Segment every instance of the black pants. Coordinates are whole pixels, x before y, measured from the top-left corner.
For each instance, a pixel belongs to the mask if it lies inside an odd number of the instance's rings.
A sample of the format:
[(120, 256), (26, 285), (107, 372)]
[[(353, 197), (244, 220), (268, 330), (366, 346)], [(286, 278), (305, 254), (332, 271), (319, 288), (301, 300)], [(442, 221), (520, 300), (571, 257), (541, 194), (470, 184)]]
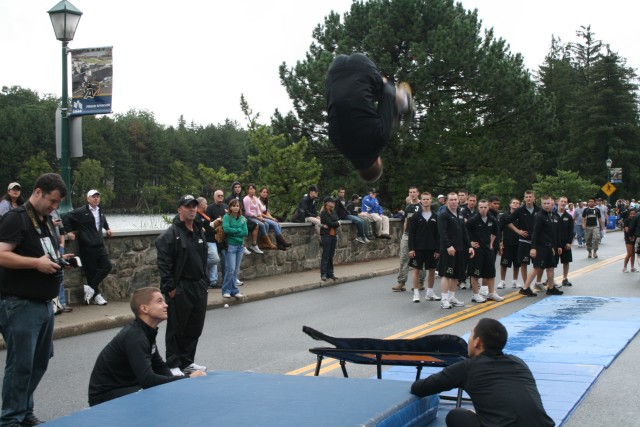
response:
[(99, 285), (110, 272), (112, 268), (105, 246), (98, 246), (96, 247), (90, 247), (80, 248), (80, 256), (84, 269), (87, 282), (87, 285), (93, 289), (96, 295), (100, 293)]
[(334, 275), (333, 256), (334, 258), (337, 242), (336, 236), (322, 235), (321, 237), (322, 249), (323, 249), (322, 253), (320, 271), (321, 269), (321, 275), (326, 277), (330, 277)]
[(479, 427), (480, 425), (479, 419), (476, 413), (469, 410), (460, 408), (457, 408), (450, 411), (449, 412), (446, 417), (446, 423), (447, 427)]
[(198, 281), (186, 280), (180, 280), (174, 298), (165, 295), (168, 306), (168, 315), (165, 340), (166, 346), (166, 362), (169, 368), (185, 368), (194, 362), (195, 354), (199, 338), (203, 330), (206, 313), (207, 301), (207, 290), (208, 280), (204, 278)]
[(94, 406), (107, 401), (111, 400), (130, 394), (134, 393), (142, 389), (140, 386), (133, 386), (129, 387), (125, 387), (112, 390), (108, 392), (102, 394), (92, 399), (90, 399), (89, 404), (90, 406)]

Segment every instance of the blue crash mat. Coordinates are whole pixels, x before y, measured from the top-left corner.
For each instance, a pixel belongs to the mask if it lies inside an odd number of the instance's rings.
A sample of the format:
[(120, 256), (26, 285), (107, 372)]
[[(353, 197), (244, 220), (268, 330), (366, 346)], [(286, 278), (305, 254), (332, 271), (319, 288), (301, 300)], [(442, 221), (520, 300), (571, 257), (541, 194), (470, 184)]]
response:
[(439, 400), (437, 396), (418, 398), (410, 394), (406, 383), (393, 381), (344, 378), (293, 376), (230, 372), (209, 372), (208, 376), (177, 381), (133, 394), (48, 422), (47, 426), (84, 427), (89, 426), (114, 427), (137, 426), (169, 427), (182, 426), (271, 426), (294, 427), (359, 426), (395, 427), (400, 426), (426, 426), (435, 418)]
[[(640, 330), (640, 319), (636, 315), (640, 310), (640, 298), (613, 298), (578, 296), (556, 296), (550, 297), (501, 319), (510, 334), (505, 353), (515, 354), (526, 362), (534, 375), (546, 411), (560, 427), (577, 406), (603, 370), (608, 367)], [(383, 378), (411, 382), (415, 380), (415, 369), (404, 367), (393, 367), (383, 372)], [(448, 411), (455, 407), (453, 402), (441, 401), (437, 418), (430, 426), (435, 427), (445, 426), (444, 420)], [(441, 370), (438, 368), (425, 368), (422, 372), (422, 378)], [(457, 394), (454, 390), (443, 394), (453, 396)], [(472, 408), (470, 404), (466, 403), (462, 406)]]

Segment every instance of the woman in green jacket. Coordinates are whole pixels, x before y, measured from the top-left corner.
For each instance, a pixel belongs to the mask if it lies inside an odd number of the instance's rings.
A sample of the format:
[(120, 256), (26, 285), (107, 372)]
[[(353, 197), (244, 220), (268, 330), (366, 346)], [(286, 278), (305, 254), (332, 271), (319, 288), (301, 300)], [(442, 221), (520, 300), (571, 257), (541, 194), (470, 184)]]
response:
[(245, 296), (240, 292), (236, 285), (238, 267), (240, 266), (244, 252), (243, 242), (243, 238), (248, 235), (247, 220), (241, 213), (239, 201), (233, 198), (229, 203), (228, 212), (223, 218), (222, 227), (225, 234), (225, 239), (228, 246), (225, 256), (225, 272), (222, 287), (223, 298), (228, 298), (232, 297), (241, 298)]

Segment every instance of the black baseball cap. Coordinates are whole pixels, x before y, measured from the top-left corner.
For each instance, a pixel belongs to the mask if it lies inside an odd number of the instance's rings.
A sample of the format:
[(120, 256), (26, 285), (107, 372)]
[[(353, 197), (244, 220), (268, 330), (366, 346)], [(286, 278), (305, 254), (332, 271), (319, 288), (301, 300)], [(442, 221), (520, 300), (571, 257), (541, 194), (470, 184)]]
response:
[(178, 206), (198, 205), (199, 203), (196, 198), (192, 195), (185, 195), (180, 198), (178, 202)]

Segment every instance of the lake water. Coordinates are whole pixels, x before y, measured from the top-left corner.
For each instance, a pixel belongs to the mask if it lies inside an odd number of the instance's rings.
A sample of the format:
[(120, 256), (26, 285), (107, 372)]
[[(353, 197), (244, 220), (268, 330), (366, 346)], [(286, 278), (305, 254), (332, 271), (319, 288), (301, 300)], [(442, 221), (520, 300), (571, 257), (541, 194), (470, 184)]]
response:
[(150, 230), (165, 230), (169, 225), (166, 220), (167, 219), (172, 220), (175, 214), (169, 214), (163, 215), (159, 214), (145, 215), (132, 215), (110, 214), (107, 211), (106, 217), (110, 227), (113, 231), (127, 231)]

